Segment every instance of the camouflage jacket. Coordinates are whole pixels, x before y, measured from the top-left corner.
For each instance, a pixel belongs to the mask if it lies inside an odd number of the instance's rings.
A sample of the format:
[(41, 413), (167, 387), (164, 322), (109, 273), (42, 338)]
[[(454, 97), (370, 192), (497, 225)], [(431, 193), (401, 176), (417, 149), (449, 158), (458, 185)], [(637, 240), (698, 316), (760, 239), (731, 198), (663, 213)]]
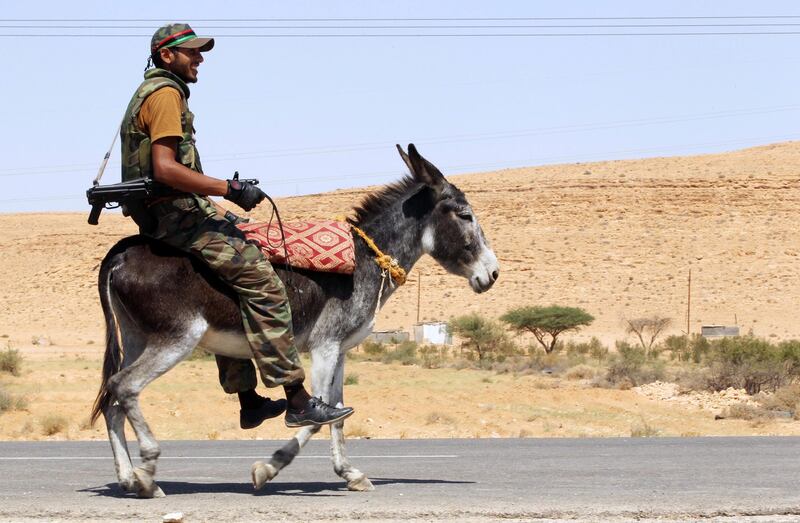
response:
[[(153, 178), (153, 173), (150, 136), (138, 126), (138, 116), (146, 97), (163, 87), (173, 87), (179, 92), (182, 102), (181, 122), (182, 134), (178, 147), (176, 160), (183, 165), (199, 173), (203, 172), (198, 151), (195, 146), (193, 122), (195, 117), (188, 107), (189, 88), (179, 77), (168, 71), (158, 68), (146, 71), (145, 79), (137, 89), (128, 105), (120, 130), (122, 155), (121, 164), (123, 182), (142, 178)], [(134, 217), (137, 223), (144, 221), (146, 202), (130, 202), (123, 206), (123, 213)], [(194, 200), (201, 212), (207, 216), (216, 214), (213, 204), (205, 195), (185, 195)]]
[(145, 100), (148, 96), (163, 87), (172, 87), (180, 93), (183, 107), (181, 115), (182, 136), (178, 145), (177, 161), (196, 172), (203, 173), (198, 151), (195, 146), (193, 121), (195, 115), (188, 109), (189, 88), (180, 78), (168, 71), (158, 68), (146, 71), (145, 79), (137, 89), (128, 105), (121, 127), (122, 169), (122, 181), (153, 177), (150, 138), (137, 124), (138, 115)]

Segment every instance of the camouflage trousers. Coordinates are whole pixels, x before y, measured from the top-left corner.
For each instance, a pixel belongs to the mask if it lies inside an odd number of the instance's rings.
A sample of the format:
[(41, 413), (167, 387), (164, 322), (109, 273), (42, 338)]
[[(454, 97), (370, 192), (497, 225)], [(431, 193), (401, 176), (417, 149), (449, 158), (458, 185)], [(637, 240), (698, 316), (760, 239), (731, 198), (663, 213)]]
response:
[[(245, 241), (243, 233), (225, 218), (217, 214), (209, 201), (202, 197), (188, 196), (157, 203), (146, 210), (151, 222), (143, 233), (198, 257), (238, 294), (244, 330), (263, 383), (268, 387), (298, 385), (304, 381), (305, 375), (300, 364), (292, 330), (291, 312), (284, 286), (259, 248)], [(257, 384), (256, 373), (251, 361), (217, 356), (220, 382), (225, 392), (232, 393), (255, 389)]]

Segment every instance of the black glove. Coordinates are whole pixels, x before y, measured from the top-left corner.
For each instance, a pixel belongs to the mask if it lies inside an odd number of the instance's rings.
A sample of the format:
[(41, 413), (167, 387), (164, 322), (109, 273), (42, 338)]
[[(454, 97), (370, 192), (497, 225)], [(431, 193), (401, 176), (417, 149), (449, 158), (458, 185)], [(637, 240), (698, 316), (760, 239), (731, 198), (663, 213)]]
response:
[(246, 211), (249, 211), (266, 198), (266, 194), (256, 186), (250, 183), (241, 181), (237, 179), (227, 180), (228, 185), (228, 189), (224, 198), (236, 204)]
[(250, 218), (241, 217), (230, 211), (227, 209), (223, 217), (232, 223), (232, 224), (236, 225), (244, 223), (250, 223)]

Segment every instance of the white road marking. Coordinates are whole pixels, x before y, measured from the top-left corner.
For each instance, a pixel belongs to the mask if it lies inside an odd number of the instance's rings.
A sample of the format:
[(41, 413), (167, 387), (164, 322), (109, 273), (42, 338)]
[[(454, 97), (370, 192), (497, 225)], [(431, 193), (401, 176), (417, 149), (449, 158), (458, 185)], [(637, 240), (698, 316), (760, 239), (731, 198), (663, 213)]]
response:
[[(0, 457), (0, 461), (50, 460), (111, 460), (112, 456), (44, 456), (22, 457)], [(349, 459), (454, 459), (460, 457), (457, 455), (350, 455)], [(161, 455), (158, 460), (195, 460), (240, 459), (265, 459), (269, 457), (262, 455), (246, 456), (165, 456)], [(293, 459), (330, 459), (329, 455), (319, 456), (299, 455)], [(132, 456), (133, 459), (139, 459), (135, 456)]]

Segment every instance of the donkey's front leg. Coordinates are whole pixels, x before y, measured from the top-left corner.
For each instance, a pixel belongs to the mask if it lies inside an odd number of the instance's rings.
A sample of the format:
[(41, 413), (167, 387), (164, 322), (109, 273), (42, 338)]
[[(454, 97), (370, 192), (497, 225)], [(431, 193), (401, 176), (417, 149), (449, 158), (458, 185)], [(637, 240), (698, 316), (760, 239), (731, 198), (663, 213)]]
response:
[[(331, 425), (331, 449), (334, 471), (341, 477), (346, 480), (348, 489), (352, 491), (373, 491), (374, 487), (368, 477), (363, 473), (351, 465), (345, 451), (344, 420)], [(341, 353), (337, 361), (329, 398), (330, 404), (339, 407), (343, 407), (343, 381), (345, 353)]]
[(320, 430), (320, 427), (302, 427), (295, 435), (292, 439), (281, 448), (273, 454), (268, 462), (256, 461), (251, 468), (251, 476), (254, 488), (257, 490), (263, 487), (267, 482), (271, 480), (285, 467), (290, 464), (299, 453), (302, 448), (311, 438), (315, 434)]
[[(251, 468), (251, 476), (254, 488), (258, 490), (271, 480), (299, 454), (303, 446), (321, 429), (317, 426), (311, 426), (300, 429), (292, 439), (280, 449), (274, 453), (268, 462), (256, 461)], [(339, 350), (339, 343), (328, 342), (320, 345), (312, 345), (311, 349), (312, 363), (312, 394), (321, 398), (327, 402), (335, 371)]]

